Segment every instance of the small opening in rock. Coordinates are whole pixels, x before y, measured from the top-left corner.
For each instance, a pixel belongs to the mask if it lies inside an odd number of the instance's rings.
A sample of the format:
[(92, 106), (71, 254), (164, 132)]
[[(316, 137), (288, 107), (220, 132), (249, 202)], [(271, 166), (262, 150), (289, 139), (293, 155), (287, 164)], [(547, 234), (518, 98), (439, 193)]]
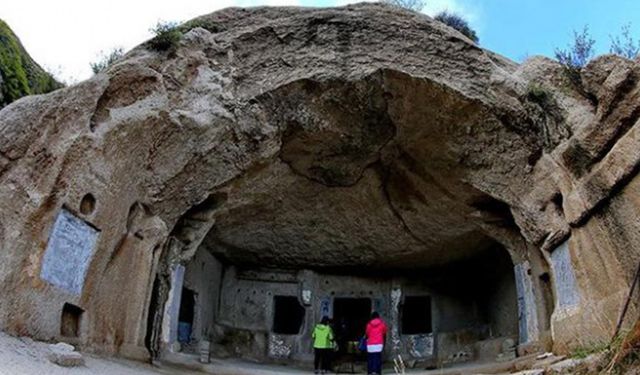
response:
[(546, 283), (550, 283), (550, 277), (549, 273), (545, 272), (539, 276), (539, 277), (542, 282)]
[(533, 166), (537, 163), (538, 160), (542, 157), (543, 151), (542, 149), (537, 149), (539, 150), (536, 150), (532, 153), (529, 156), (527, 160), (528, 165)]
[(561, 193), (559, 192), (555, 194), (554, 194), (551, 200), (556, 207), (562, 212), (563, 204), (563, 197)]
[(429, 296), (407, 296), (405, 298), (401, 313), (401, 322), (402, 334), (426, 334), (432, 332), (431, 303), (431, 300)]
[(85, 215), (91, 214), (95, 209), (96, 200), (94, 196), (92, 194), (88, 193), (82, 199), (80, 205), (80, 212)]
[(303, 323), (305, 312), (304, 307), (300, 305), (300, 304), (296, 296), (274, 296), (274, 312), (273, 331), (274, 333), (283, 334), (294, 335), (299, 333)]
[(81, 318), (84, 310), (77, 306), (69, 303), (65, 303), (62, 310), (61, 323), (61, 335), (65, 337), (78, 337), (79, 335)]

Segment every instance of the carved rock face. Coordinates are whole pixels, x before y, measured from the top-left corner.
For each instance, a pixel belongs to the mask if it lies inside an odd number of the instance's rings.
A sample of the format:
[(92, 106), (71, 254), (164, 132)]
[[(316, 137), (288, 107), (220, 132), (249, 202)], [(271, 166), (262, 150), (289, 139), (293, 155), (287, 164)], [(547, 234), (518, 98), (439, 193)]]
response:
[[(124, 328), (103, 336), (110, 320), (126, 314), (115, 288), (102, 285), (113, 278), (139, 286), (142, 295), (129, 303), (142, 306), (156, 270), (191, 258), (199, 245), (231, 263), (254, 266), (306, 268), (412, 268), (437, 266), (474, 255), (496, 241), (505, 245), (516, 263), (553, 248), (570, 233), (587, 254), (594, 241), (578, 242), (593, 211), (635, 176), (637, 169), (638, 63), (610, 56), (593, 62), (584, 72), (584, 89), (574, 89), (555, 62), (537, 57), (520, 66), (473, 44), (461, 34), (427, 17), (371, 3), (334, 9), (259, 8), (225, 10), (193, 20), (175, 52), (155, 52), (142, 45), (106, 71), (85, 82), (47, 95), (25, 98), (0, 111), (0, 241), (0, 283), (22, 294), (8, 294), (15, 307), (32, 313), (67, 299), (36, 276), (51, 224), (62, 206), (79, 213), (81, 201), (89, 192), (95, 199), (91, 212), (78, 214), (101, 230), (80, 303), (113, 310), (112, 316), (99, 318), (90, 329), (98, 332), (92, 344), (103, 347), (127, 340)], [(55, 318), (45, 316), (36, 322), (10, 315), (5, 303), (0, 308), (0, 323), (16, 331), (47, 331)], [(621, 237), (605, 222), (602, 237)], [(587, 270), (577, 275), (579, 282), (600, 276)], [(612, 274), (623, 268), (612, 255)], [(623, 289), (626, 275), (616, 279)]]

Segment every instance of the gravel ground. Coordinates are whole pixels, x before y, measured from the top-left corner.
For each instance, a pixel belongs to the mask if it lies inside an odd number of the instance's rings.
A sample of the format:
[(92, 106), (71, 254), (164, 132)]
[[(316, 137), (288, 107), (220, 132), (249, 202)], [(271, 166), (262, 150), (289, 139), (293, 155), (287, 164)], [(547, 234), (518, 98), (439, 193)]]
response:
[(202, 374), (195, 372), (166, 368), (156, 368), (143, 363), (116, 359), (107, 359), (85, 354), (85, 366), (72, 368), (65, 368), (52, 363), (48, 360), (49, 344), (35, 341), (29, 338), (16, 338), (0, 332), (0, 375), (85, 375), (146, 375), (169, 374)]

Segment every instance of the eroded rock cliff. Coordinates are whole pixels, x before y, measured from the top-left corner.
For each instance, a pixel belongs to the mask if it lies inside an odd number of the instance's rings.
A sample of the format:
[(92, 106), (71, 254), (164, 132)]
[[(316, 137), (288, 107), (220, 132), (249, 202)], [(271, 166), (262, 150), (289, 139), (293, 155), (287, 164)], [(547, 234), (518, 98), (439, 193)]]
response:
[[(535, 57), (520, 65), (476, 46), (462, 35), (428, 17), (377, 4), (363, 4), (334, 9), (264, 8), (223, 10), (190, 22), (177, 49), (161, 53), (141, 45), (112, 67), (89, 80), (47, 95), (25, 98), (0, 111), (0, 283), (6, 291), (0, 306), (0, 327), (48, 339), (57, 335), (60, 306), (69, 300), (88, 311), (85, 344), (98, 350), (118, 351), (124, 345), (143, 346), (153, 280), (165, 276), (172, 265), (187, 261), (201, 245), (222, 260), (247, 267), (416, 269), (434, 267), (471, 256), (496, 240), (508, 249), (515, 264), (530, 263), (535, 290), (545, 288), (539, 276), (552, 269), (551, 251), (567, 238), (581, 301), (565, 310), (556, 295), (556, 313), (541, 327), (540, 340), (553, 340), (559, 349), (609, 335), (640, 254), (637, 219), (640, 112), (640, 64), (614, 56), (600, 57), (583, 70), (583, 87), (575, 87), (555, 61)], [(41, 280), (41, 264), (55, 216), (64, 207), (100, 230), (81, 295), (73, 296)]]

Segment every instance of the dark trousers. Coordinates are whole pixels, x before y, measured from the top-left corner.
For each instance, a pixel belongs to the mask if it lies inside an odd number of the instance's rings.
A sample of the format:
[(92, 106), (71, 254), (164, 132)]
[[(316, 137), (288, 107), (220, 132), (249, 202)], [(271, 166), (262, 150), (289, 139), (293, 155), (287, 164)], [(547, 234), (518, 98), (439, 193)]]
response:
[(381, 374), (382, 372), (382, 354), (383, 353), (380, 352), (376, 353), (367, 353), (368, 374)]
[(331, 359), (332, 349), (322, 349), (314, 348), (315, 352), (314, 365), (315, 370), (323, 370), (330, 371), (331, 363)]

